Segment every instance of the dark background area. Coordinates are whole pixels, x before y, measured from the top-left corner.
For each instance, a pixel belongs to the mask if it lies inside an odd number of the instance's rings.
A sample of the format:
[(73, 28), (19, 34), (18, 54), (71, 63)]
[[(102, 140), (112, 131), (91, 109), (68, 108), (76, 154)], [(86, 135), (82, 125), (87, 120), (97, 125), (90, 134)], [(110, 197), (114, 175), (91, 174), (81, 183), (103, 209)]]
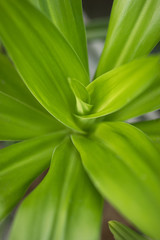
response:
[(83, 6), (84, 10), (91, 19), (96, 18), (105, 17), (110, 15), (111, 9), (113, 2), (113, 0), (97, 0), (99, 1), (95, 0), (83, 0)]

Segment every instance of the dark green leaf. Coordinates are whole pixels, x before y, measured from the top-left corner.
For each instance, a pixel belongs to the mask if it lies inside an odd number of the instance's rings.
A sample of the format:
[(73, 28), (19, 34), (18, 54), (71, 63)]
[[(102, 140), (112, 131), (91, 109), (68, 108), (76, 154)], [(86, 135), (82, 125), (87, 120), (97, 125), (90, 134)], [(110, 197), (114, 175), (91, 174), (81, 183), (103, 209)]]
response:
[(80, 157), (70, 140), (68, 140), (55, 149), (53, 156), (52, 163), (48, 174), (39, 186), (23, 202), (18, 211), (11, 233), (10, 240), (27, 240), (31, 238), (34, 240), (97, 240), (99, 239), (102, 208), (102, 199), (86, 175), (82, 166)]
[(80, 153), (85, 168), (98, 189), (121, 213), (131, 221), (143, 232), (147, 235), (155, 239), (160, 239), (159, 223), (160, 209), (160, 168), (159, 153), (148, 138), (140, 131), (128, 124), (119, 122), (111, 123), (101, 123), (95, 133), (88, 138), (82, 136), (74, 135), (73, 138), (74, 143)]
[(25, 141), (21, 143), (17, 143), (1, 150), (0, 151), (0, 220), (6, 216), (25, 194), (26, 190), (32, 181), (44, 170), (48, 167), (51, 159), (52, 152), (56, 145), (60, 143), (60, 142), (65, 136), (66, 132), (60, 132), (43, 136), (30, 140)]

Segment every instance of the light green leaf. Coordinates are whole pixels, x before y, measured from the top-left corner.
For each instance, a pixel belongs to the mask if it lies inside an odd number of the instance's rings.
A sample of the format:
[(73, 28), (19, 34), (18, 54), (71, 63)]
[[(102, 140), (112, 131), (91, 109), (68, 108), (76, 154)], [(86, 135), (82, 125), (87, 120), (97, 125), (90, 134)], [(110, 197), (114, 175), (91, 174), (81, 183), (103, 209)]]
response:
[(88, 73), (89, 73), (88, 64), (88, 59), (86, 43), (86, 37), (83, 19), (82, 8), (82, 0), (51, 0), (39, 0), (39, 4), (43, 12), (49, 17), (62, 33), (71, 45), (81, 60)]
[[(144, 57), (127, 64), (126, 64), (103, 75), (98, 78), (86, 87), (89, 93), (91, 98), (90, 104), (94, 106), (90, 114), (83, 117), (92, 118), (103, 116), (109, 114), (118, 110), (127, 105), (128, 109), (126, 113), (126, 116), (130, 115), (136, 113), (131, 111), (130, 111), (129, 107), (131, 102), (138, 98), (142, 98), (141, 105), (139, 105), (140, 109), (136, 111), (144, 111), (145, 107), (145, 100), (143, 103), (143, 97), (147, 98), (146, 97), (144, 93), (148, 91), (152, 91), (152, 86), (154, 89), (155, 85), (160, 85), (160, 60), (159, 56), (154, 56), (150, 57)], [(159, 106), (157, 102), (154, 102), (155, 105), (151, 104), (150, 106), (155, 107)], [(155, 94), (156, 100), (158, 96)]]
[(104, 48), (99, 64), (96, 75), (97, 77), (106, 72), (116, 67), (133, 60), (133, 59), (149, 54), (156, 45), (160, 40), (160, 0), (145, 1), (147, 0), (114, 0), (107, 36)]
[(33, 96), (27, 88), (18, 74), (15, 69), (13, 65), (10, 61), (7, 56), (0, 54), (0, 92), (2, 92), (19, 100), (41, 111), (47, 113), (45, 114), (49, 115), (45, 110), (38, 102)]
[(25, 141), (21, 143), (17, 143), (1, 150), (0, 151), (0, 220), (6, 216), (20, 200), (24, 195), (28, 187), (34, 179), (48, 167), (51, 159), (51, 155), (53, 150), (58, 143), (63, 139), (66, 133), (65, 131), (61, 131), (63, 132), (54, 133), (43, 136), (30, 140)]
[(91, 183), (83, 169), (79, 155), (70, 140), (68, 139), (58, 147), (57, 147), (53, 155), (52, 162), (49, 172), (42, 182), (23, 202), (18, 211), (11, 233), (10, 240), (28, 240), (32, 235), (32, 240), (97, 240), (99, 239), (101, 219), (102, 209), (102, 201), (101, 197)]
[(51, 132), (58, 131), (58, 130), (63, 129), (63, 125), (58, 123), (57, 120), (51, 118), (42, 112), (37, 110), (26, 104), (17, 100), (10, 96), (1, 92), (0, 93), (0, 140), (21, 140), (34, 137)]
[(28, 0), (28, 1), (38, 8), (40, 9), (39, 0)]
[(138, 129), (139, 128), (153, 139), (160, 138), (160, 119), (156, 119), (154, 120), (146, 121), (134, 123), (134, 127), (135, 125)]
[(61, 124), (50, 115), (37, 101), (31, 94), (24, 84), (20, 78), (12, 65), (6, 57), (0, 54), (0, 140), (20, 140), (33, 137), (53, 131), (56, 131), (65, 128)]
[(73, 138), (74, 143), (80, 153), (85, 168), (98, 189), (113, 205), (117, 209), (143, 232), (154, 239), (160, 239), (159, 223), (160, 209), (160, 168), (159, 153), (148, 138), (140, 131), (126, 123), (115, 122), (111, 123), (101, 123), (93, 135), (87, 138), (82, 136), (74, 135)]
[(90, 97), (88, 92), (85, 86), (80, 83), (79, 81), (72, 79), (68, 79), (70, 86), (74, 94), (76, 100), (76, 104), (77, 114), (83, 115), (89, 113), (91, 110), (93, 106), (90, 103)]
[(160, 80), (154, 83), (148, 88), (140, 95), (118, 111), (105, 117), (104, 120), (108, 121), (112, 120), (113, 122), (114, 120), (123, 121), (136, 117), (137, 117), (146, 113), (154, 111), (159, 109), (160, 107), (160, 84)]
[(159, 151), (160, 149), (160, 119), (155, 119), (157, 120), (153, 120), (141, 122), (134, 123), (133, 125), (141, 130), (149, 136), (152, 140), (155, 145), (158, 149)]
[(67, 81), (68, 77), (75, 78), (82, 82), (86, 86), (89, 81), (89, 77), (79, 59), (73, 50), (55, 26), (43, 15), (26, 0), (25, 1), (17, 0), (0, 1), (0, 34), (3, 42), (23, 79), (33, 94), (44, 107), (54, 116), (66, 125), (72, 128), (79, 130), (73, 116), (75, 105), (74, 97)]
[(120, 223), (116, 221), (110, 221), (109, 223), (109, 227), (115, 238), (115, 240), (146, 240), (148, 239), (144, 237), (132, 230), (128, 227), (123, 224)]

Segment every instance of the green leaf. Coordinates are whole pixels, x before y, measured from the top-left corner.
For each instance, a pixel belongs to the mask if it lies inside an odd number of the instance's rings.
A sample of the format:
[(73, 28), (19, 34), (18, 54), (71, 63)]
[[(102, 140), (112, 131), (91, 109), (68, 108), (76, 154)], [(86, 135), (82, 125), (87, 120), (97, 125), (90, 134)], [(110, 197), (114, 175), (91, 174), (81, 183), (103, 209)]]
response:
[(88, 92), (85, 86), (80, 83), (79, 81), (72, 79), (68, 79), (70, 86), (74, 94), (76, 100), (76, 104), (77, 114), (82, 115), (89, 113), (93, 106), (90, 103), (90, 97)]
[(59, 124), (53, 117), (53, 119), (47, 116), (47, 115), (24, 103), (19, 101), (16, 99), (2, 92), (0, 92), (0, 140), (21, 140), (30, 138), (34, 137), (51, 132), (57, 131), (61, 129), (63, 129), (63, 125)]
[(137, 127), (138, 128), (139, 128), (145, 133), (151, 137), (153, 139), (155, 139), (160, 138), (160, 119), (156, 119), (154, 120), (146, 121), (134, 123), (133, 125)]
[(100, 124), (93, 135), (87, 138), (82, 136), (74, 135), (73, 140), (76, 147), (80, 153), (85, 168), (92, 180), (103, 196), (109, 200), (113, 205), (117, 209), (143, 232), (154, 239), (160, 239), (159, 223), (160, 209), (160, 168), (159, 153), (148, 138), (140, 131), (126, 123), (117, 122), (109, 123), (110, 122)]
[(49, 114), (47, 112), (37, 101), (31, 94), (24, 84), (20, 78), (12, 65), (6, 57), (0, 54), (0, 115), (0, 140), (20, 140), (33, 137), (53, 131), (57, 131), (65, 127), (62, 125)]
[(44, 112), (48, 115), (49, 115), (45, 110), (38, 102), (33, 96), (27, 88), (18, 74), (13, 65), (10, 61), (7, 56), (0, 54), (0, 92), (2, 92), (17, 99), (18, 100), (27, 104), (43, 112)]
[(159, 95), (160, 91), (160, 85), (158, 80), (158, 78), (156, 82), (155, 82), (140, 95), (134, 99), (128, 104), (122, 108), (118, 111), (105, 117), (104, 120), (108, 121), (115, 121), (113, 120), (123, 121), (136, 117), (143, 115), (143, 114), (157, 110), (160, 108), (160, 99)]
[(53, 155), (51, 166), (48, 174), (38, 187), (25, 199), (18, 211), (11, 233), (10, 240), (28, 240), (32, 235), (32, 240), (76, 240), (99, 240), (102, 209), (102, 199), (101, 197), (91, 183), (83, 169), (79, 155), (70, 140), (68, 139), (58, 147), (57, 147)]
[(133, 125), (141, 130), (150, 137), (155, 145), (158, 149), (159, 151), (160, 149), (160, 119), (155, 119), (157, 120), (153, 120), (141, 122), (134, 123)]
[(17, 143), (1, 150), (0, 151), (0, 183), (0, 220), (6, 216), (20, 200), (24, 195), (28, 187), (35, 178), (43, 171), (48, 167), (51, 159), (51, 155), (53, 150), (58, 143), (63, 139), (66, 133), (65, 131), (60, 131), (62, 132), (54, 133), (43, 136), (30, 140), (25, 141), (21, 143)]
[(147, 0), (128, 0), (127, 2), (124, 0), (115, 0), (113, 6), (110, 20), (109, 27), (105, 44), (99, 64), (96, 75), (96, 77), (110, 70), (123, 64), (131, 61), (136, 58), (149, 54), (156, 45), (160, 40), (160, 0), (145, 1)]
[(146, 240), (148, 239), (144, 237), (132, 230), (128, 227), (123, 224), (120, 223), (116, 221), (110, 221), (109, 223), (109, 227), (115, 238), (115, 240)]
[(39, 4), (44, 13), (49, 17), (62, 33), (71, 45), (81, 60), (88, 73), (89, 73), (88, 64), (88, 57), (87, 50), (86, 37), (82, 11), (82, 0), (51, 0), (39, 0)]
[(83, 85), (87, 85), (89, 82), (89, 77), (79, 59), (71, 47), (66, 41), (62, 35), (52, 23), (26, 0), (25, 1), (17, 0), (0, 1), (0, 34), (3, 42), (22, 77), (28, 87), (41, 104), (55, 117), (69, 127), (79, 130), (73, 115), (75, 107), (75, 99), (67, 81), (68, 77), (78, 79)]
[[(159, 56), (154, 56), (150, 57), (144, 57), (127, 64), (113, 70), (101, 76), (94, 81), (90, 85), (86, 86), (91, 98), (90, 104), (94, 106), (90, 114), (83, 117), (86, 118), (93, 118), (107, 115), (112, 113), (120, 109), (126, 105), (128, 106), (128, 109), (126, 113), (126, 117), (131, 114), (136, 114), (136, 112), (132, 112), (129, 107), (130, 103), (138, 98), (142, 98), (141, 105), (139, 103), (139, 111), (144, 112), (145, 106), (145, 100), (143, 103), (143, 97), (147, 98), (146, 97), (144, 93), (150, 90), (153, 95), (152, 90), (155, 86), (160, 85), (160, 60)], [(154, 102), (154, 106), (152, 102), (149, 106), (155, 107), (159, 106), (157, 102)], [(157, 97), (157, 95), (154, 96)]]

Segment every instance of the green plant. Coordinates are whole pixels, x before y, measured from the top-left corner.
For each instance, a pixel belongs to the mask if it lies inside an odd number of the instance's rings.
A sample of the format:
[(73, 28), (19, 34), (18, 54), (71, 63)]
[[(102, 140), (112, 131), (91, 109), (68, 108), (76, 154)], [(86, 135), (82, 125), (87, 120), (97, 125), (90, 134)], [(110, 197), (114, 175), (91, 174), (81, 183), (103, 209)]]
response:
[[(103, 202), (103, 198), (107, 199), (128, 219), (145, 234), (154, 239), (160, 239), (159, 219), (160, 213), (160, 173), (159, 150), (160, 135), (159, 131), (160, 121), (152, 121), (148, 123), (139, 123), (134, 126), (121, 122), (160, 108), (160, 55), (147, 56), (160, 40), (160, 0), (115, 0), (113, 7), (105, 45), (96, 73), (94, 81), (90, 83), (89, 76), (85, 29), (83, 24), (81, 0), (34, 0), (9, 0), (0, 0), (0, 38), (14, 64), (14, 68), (5, 55), (0, 55), (0, 140), (8, 140), (21, 141), (0, 151), (0, 219), (4, 218), (20, 200), (33, 180), (50, 166), (48, 174), (35, 190), (24, 200), (19, 208), (10, 236), (10, 240), (47, 240), (51, 239), (58, 240), (99, 240)], [(150, 137), (146, 136), (139, 128), (145, 131)]]

